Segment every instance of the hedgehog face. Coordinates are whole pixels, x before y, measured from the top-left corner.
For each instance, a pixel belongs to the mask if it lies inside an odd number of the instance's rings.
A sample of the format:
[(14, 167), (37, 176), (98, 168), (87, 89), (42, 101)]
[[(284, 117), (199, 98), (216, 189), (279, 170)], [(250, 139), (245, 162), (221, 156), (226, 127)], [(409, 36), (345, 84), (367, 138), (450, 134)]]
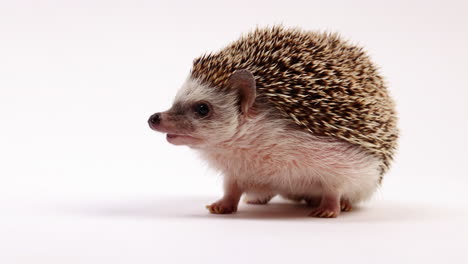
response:
[[(167, 141), (175, 145), (186, 145), (195, 148), (201, 148), (214, 147), (225, 142), (230, 140), (235, 134), (239, 125), (243, 120), (241, 113), (246, 112), (253, 103), (255, 96), (255, 85), (249, 89), (245, 89), (244, 83), (248, 83), (240, 77), (251, 77), (250, 84), (253, 82), (253, 76), (249, 73), (236, 72), (228, 83), (227, 89), (220, 89), (206, 85), (190, 77), (186, 81), (178, 93), (171, 108), (165, 112), (157, 113), (150, 117), (149, 123), (151, 128), (156, 131), (167, 133)], [(248, 90), (250, 94), (246, 93)]]

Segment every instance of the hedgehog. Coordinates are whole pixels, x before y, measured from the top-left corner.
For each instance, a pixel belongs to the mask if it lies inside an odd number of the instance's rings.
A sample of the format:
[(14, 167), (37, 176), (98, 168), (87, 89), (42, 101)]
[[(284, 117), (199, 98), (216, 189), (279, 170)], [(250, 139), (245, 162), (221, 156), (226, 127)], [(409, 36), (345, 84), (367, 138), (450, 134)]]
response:
[(169, 110), (153, 114), (148, 121), (153, 130), (167, 134), (167, 141), (175, 145), (184, 145), (196, 150), (207, 163), (223, 174), (224, 194), (222, 198), (206, 207), (212, 214), (227, 214), (236, 213), (241, 196), (248, 204), (265, 204), (278, 195), (310, 206), (310, 217), (336, 218), (342, 211), (349, 211), (357, 204), (370, 198), (382, 183), (383, 176), (389, 169), (397, 146), (398, 132), (395, 107), (379, 69), (362, 48), (343, 39), (336, 33), (273, 26), (254, 30), (217, 52), (205, 54), (193, 61), (193, 66), (188, 77), (176, 95), (173, 105)]

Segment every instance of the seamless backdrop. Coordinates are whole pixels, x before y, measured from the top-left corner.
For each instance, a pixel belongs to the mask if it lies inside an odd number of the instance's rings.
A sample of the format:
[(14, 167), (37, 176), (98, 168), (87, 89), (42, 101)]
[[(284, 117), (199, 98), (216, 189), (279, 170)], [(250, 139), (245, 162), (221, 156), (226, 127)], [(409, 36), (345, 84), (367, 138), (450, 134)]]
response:
[[(220, 263), (344, 262), (443, 262), (467, 263), (468, 238), (468, 174), (466, 169), (468, 142), (467, 12), (468, 4), (463, 1), (107, 1), (0, 1), (0, 263)], [(170, 145), (162, 134), (156, 134), (147, 127), (146, 119), (153, 113), (168, 108), (177, 90), (188, 74), (192, 59), (206, 52), (217, 50), (253, 27), (280, 24), (287, 26), (298, 26), (305, 29), (337, 31), (344, 37), (364, 46), (379, 66), (397, 103), (401, 130), (400, 148), (393, 167), (373, 200), (354, 211), (332, 220), (305, 218), (307, 208), (277, 200), (265, 207), (241, 206), (239, 215), (231, 216), (210, 216), (203, 206), (221, 196), (221, 178), (212, 171), (189, 149)]]

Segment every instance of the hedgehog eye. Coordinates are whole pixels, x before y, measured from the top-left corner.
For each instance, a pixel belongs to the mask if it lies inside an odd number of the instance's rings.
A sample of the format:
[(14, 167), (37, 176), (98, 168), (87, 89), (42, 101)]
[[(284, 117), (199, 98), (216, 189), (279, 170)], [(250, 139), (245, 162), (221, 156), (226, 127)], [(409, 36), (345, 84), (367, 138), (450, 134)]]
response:
[(204, 103), (199, 103), (195, 105), (195, 111), (200, 117), (204, 117), (208, 115), (210, 111), (208, 104)]

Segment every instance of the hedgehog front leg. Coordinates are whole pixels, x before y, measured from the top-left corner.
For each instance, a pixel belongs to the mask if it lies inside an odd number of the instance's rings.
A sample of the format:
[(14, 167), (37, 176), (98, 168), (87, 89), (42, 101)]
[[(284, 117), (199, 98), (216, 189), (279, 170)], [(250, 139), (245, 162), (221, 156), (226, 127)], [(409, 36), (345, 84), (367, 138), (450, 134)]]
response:
[(332, 190), (323, 189), (322, 197), (319, 206), (310, 213), (309, 216), (315, 217), (330, 218), (336, 218), (340, 213), (341, 208), (340, 205), (340, 196), (339, 192)]
[(213, 214), (229, 214), (233, 213), (237, 211), (238, 204), (243, 193), (242, 189), (238, 185), (236, 181), (230, 177), (225, 177), (224, 188), (224, 195), (221, 199), (216, 202), (206, 206), (207, 209)]

